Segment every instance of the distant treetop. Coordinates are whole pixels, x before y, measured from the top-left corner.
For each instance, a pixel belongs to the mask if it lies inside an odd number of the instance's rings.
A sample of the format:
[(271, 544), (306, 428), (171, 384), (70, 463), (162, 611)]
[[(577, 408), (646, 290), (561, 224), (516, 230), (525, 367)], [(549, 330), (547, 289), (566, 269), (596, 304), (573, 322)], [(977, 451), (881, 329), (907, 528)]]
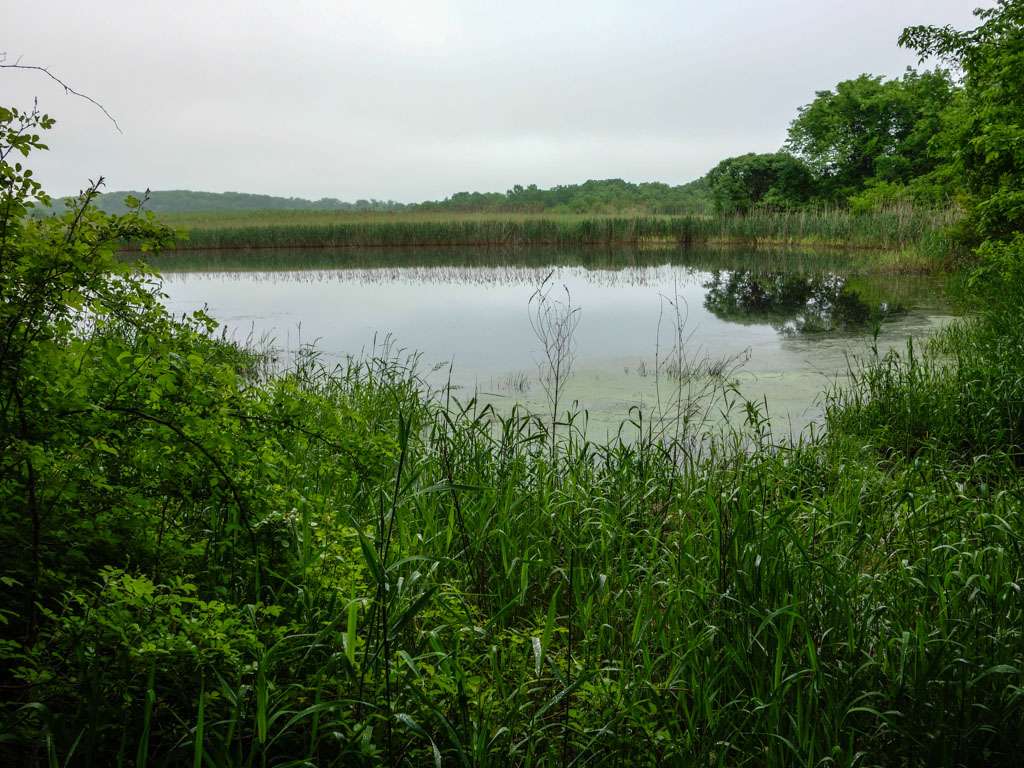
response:
[[(262, 211), (267, 210), (332, 210), (355, 211), (386, 211), (404, 209), (406, 205), (395, 201), (363, 200), (346, 202), (333, 198), (323, 198), (314, 201), (301, 198), (234, 192), (219, 193), (187, 190), (150, 191), (145, 207), (157, 213)], [(136, 191), (116, 191), (100, 194), (93, 204), (106, 213), (123, 213), (127, 210), (124, 201), (127, 195), (142, 199), (143, 193)]]
[[(220, 193), (184, 190), (150, 191), (145, 207), (157, 213), (235, 212), (284, 210), (373, 212), (380, 211), (527, 212), (576, 213), (686, 213), (705, 210), (710, 204), (709, 192), (704, 178), (677, 186), (656, 182), (633, 183), (618, 179), (588, 180), (581, 184), (560, 185), (544, 190), (533, 184), (526, 186), (516, 185), (505, 193), (458, 192), (442, 200), (406, 204), (390, 200), (360, 199), (354, 202), (346, 202), (335, 198), (307, 199), (235, 192)], [(143, 198), (143, 193), (136, 191), (115, 191), (99, 195), (94, 202), (95, 207), (107, 213), (125, 213), (125, 197)]]

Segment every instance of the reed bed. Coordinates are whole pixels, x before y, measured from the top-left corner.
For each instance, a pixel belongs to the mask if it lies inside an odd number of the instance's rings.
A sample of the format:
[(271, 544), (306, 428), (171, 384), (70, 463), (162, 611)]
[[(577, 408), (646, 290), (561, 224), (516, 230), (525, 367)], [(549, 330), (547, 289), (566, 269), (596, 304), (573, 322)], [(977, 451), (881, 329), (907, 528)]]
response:
[(212, 216), (171, 217), (167, 221), (187, 232), (187, 239), (179, 242), (178, 249), (207, 249), (321, 247), (327, 248), (479, 245), (519, 247), (544, 244), (564, 247), (599, 244), (682, 243), (804, 244), (896, 250), (918, 247), (930, 254), (947, 254), (951, 244), (944, 232), (959, 218), (955, 210), (926, 210), (907, 207), (857, 215), (841, 209), (809, 209), (789, 211), (759, 211), (743, 216), (714, 216), (710, 215), (613, 217), (609, 216), (465, 215), (456, 217), (420, 214), (343, 215), (329, 213), (282, 216), (279, 212), (228, 217)]

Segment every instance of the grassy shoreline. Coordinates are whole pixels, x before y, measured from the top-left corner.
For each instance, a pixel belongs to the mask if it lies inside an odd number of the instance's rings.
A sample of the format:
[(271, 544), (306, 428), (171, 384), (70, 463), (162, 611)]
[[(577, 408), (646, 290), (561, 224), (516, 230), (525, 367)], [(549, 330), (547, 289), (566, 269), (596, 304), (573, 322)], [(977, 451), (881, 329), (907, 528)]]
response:
[[(63, 253), (71, 274), (97, 238), (111, 249), (88, 299), (97, 324), (79, 324), (62, 286), (41, 275), (36, 289), (53, 294), (29, 329), (51, 326), (22, 381), (32, 389), (8, 461), (3, 539), (28, 556), (9, 564), (0, 587), (0, 611), (10, 630), (4, 653), (3, 747), (12, 764), (150, 765), (624, 765), (1015, 765), (1024, 746), (1024, 493), (1024, 373), (1021, 281), (977, 287), (977, 315), (944, 331), (925, 350), (878, 356), (826, 398), (826, 430), (795, 442), (775, 434), (760, 405), (739, 399), (713, 367), (666, 359), (678, 388), (658, 409), (626, 415), (632, 439), (587, 440), (583, 413), (501, 415), (478, 403), (431, 395), (413, 366), (391, 356), (328, 365), (308, 349), (277, 370), (268, 356), (226, 343), (207, 316), (170, 317), (151, 293), (159, 288), (112, 258), (122, 230), (100, 228)], [(704, 432), (701, 417), (709, 407), (733, 407), (746, 417), (742, 428)], [(924, 252), (931, 239), (907, 226), (906, 246)], [(68, 307), (70, 320), (49, 318), (53, 307)], [(874, 236), (861, 219), (861, 243)]]
[[(232, 505), (230, 488), (213, 488), (181, 518), (185, 527), (136, 549), (132, 568), (103, 568), (95, 584), (83, 584), (55, 620), (58, 628), (30, 662), (56, 675), (36, 686), (59, 694), (63, 679), (103, 681), (77, 693), (82, 711), (100, 723), (123, 723), (123, 700), (158, 702), (146, 718), (131, 706), (131, 741), (145, 725), (148, 749), (173, 761), (191, 755), (190, 732), (202, 722), (209, 763), (305, 758), (318, 764), (430, 763), (433, 755), (464, 764), (551, 765), (566, 753), (586, 758), (633, 756), (643, 764), (727, 765), (752, 759), (766, 765), (938, 764), (979, 754), (990, 764), (1008, 764), (1020, 747), (1024, 699), (1014, 694), (1024, 653), (1024, 605), (1013, 588), (1024, 579), (1018, 551), (1023, 531), (1015, 441), (994, 404), (1012, 406), (1016, 394), (966, 383), (998, 385), (1006, 358), (1003, 340), (1021, 335), (996, 315), (946, 332), (940, 340), (955, 369), (915, 356), (880, 360), (861, 373), (852, 389), (831, 393), (827, 435), (794, 446), (777, 443), (757, 407), (750, 407), (745, 435), (724, 436), (704, 450), (653, 425), (637, 443), (587, 441), (569, 426), (552, 435), (544, 420), (518, 414), (500, 419), (475, 405), (425, 399), (414, 370), (394, 358), (323, 369), (313, 356), (243, 392), (234, 407), (250, 415), (209, 425), (233, 435), (225, 469), (258, 522), (254, 543), (207, 531), (203, 504)], [(189, 342), (206, 357), (199, 375), (221, 376), (238, 358), (198, 337)], [(215, 569), (190, 550), (203, 541), (220, 553)], [(118, 738), (101, 730), (92, 748), (115, 754)], [(256, 454), (265, 456), (255, 476), (246, 469)], [(231, 573), (230, 590), (216, 587)]]
[(255, 214), (244, 216), (163, 216), (162, 220), (187, 235), (175, 245), (178, 250), (281, 248), (409, 247), (473, 246), (477, 247), (542, 245), (565, 246), (588, 245), (740, 243), (744, 244), (793, 245), (890, 250), (919, 249), (929, 254), (949, 251), (950, 243), (944, 232), (959, 220), (955, 210), (924, 210), (908, 208), (855, 215), (839, 209), (827, 209), (755, 213), (745, 216), (523, 216), (390, 214), (368, 215), (310, 214), (288, 217)]

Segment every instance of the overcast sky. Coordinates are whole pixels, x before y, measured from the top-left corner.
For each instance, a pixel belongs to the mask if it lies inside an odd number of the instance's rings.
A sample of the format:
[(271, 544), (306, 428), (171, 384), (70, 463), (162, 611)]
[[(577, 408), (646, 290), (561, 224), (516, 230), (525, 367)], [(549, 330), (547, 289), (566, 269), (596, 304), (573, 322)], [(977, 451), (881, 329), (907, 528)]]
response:
[(516, 183), (550, 185), (613, 177), (681, 183), (700, 176), (724, 156), (779, 149), (795, 111), (818, 91), (862, 72), (896, 76), (916, 58), (895, 44), (904, 25), (923, 23), (973, 27), (972, 0), (723, 0), (543, 2), (437, 1), (231, 2), (227, 1), (115, 2), (20, 1), (5, 4), (0, 29), (0, 51), (27, 64), (44, 65), (105, 105), (124, 129), (120, 135), (96, 108), (69, 95), (37, 73), (0, 70), (0, 103), (29, 106), (33, 97), (60, 122), (49, 138), (51, 150), (32, 161), (51, 194), (75, 193), (91, 176), (106, 175), (109, 188), (227, 190), (308, 197), (434, 199), (462, 190), (504, 191)]

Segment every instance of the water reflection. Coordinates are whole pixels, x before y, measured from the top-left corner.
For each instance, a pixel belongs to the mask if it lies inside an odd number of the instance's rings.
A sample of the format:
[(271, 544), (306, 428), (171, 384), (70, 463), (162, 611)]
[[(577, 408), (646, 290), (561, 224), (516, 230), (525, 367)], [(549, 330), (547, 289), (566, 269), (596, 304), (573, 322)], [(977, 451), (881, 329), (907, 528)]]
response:
[(852, 285), (847, 277), (835, 274), (812, 276), (780, 272), (756, 273), (750, 270), (734, 271), (715, 270), (703, 285), (707, 290), (703, 305), (720, 319), (742, 323), (766, 323), (786, 335), (856, 331), (907, 311), (901, 303), (885, 300), (868, 303)]
[(769, 272), (810, 275), (863, 273), (870, 260), (861, 252), (834, 250), (823, 252), (794, 249), (639, 247), (554, 248), (550, 247), (494, 248), (451, 247), (445, 248), (353, 248), (236, 249), (170, 252), (150, 257), (151, 264), (166, 276), (192, 273), (292, 275), (302, 280), (317, 274), (329, 275), (350, 272), (380, 272), (384, 274), (398, 274), (410, 269), (426, 272), (469, 275), (478, 271), (504, 272), (514, 279), (517, 274), (561, 268), (578, 268), (589, 273), (617, 273), (667, 265), (687, 267), (700, 272), (749, 270), (759, 274)]
[(537, 365), (541, 352), (528, 320), (528, 298), (545, 276), (568, 290), (583, 315), (574, 341), (578, 361), (566, 395), (588, 411), (592, 428), (614, 430), (632, 407), (650, 408), (657, 400), (658, 355), (671, 346), (664, 308), (668, 296), (685, 306), (687, 354), (748, 360), (738, 376), (742, 396), (769, 402), (772, 413), (797, 431), (820, 413), (820, 391), (846, 373), (849, 357), (867, 352), (867, 333), (879, 322), (878, 348), (904, 345), (907, 337), (928, 333), (949, 319), (941, 284), (932, 277), (873, 275), (863, 253), (686, 249), (446, 249), (245, 250), (168, 254), (152, 264), (163, 274), (168, 306), (178, 313), (208, 304), (209, 311), (239, 337), (270, 335), (285, 351), (312, 340), (327, 358), (342, 359), (371, 349), (375, 340), (389, 333), (403, 349), (419, 352), (425, 369), (444, 363), (437, 385), (450, 379), (466, 397), (476, 393), (504, 408), (518, 402), (539, 412), (546, 408)]

